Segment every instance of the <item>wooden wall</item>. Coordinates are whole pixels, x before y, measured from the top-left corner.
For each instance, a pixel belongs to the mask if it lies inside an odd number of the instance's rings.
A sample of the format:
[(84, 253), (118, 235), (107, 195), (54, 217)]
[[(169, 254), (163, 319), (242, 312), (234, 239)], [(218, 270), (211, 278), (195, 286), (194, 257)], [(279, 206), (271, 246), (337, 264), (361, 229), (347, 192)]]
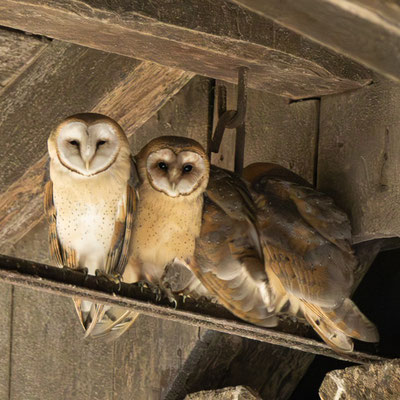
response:
[[(3, 353), (10, 355), (0, 359), (0, 370), (4, 376), (0, 398), (19, 399), (23, 398), (48, 400), (70, 397), (76, 399), (160, 399), (164, 397), (199, 339), (204, 333), (197, 328), (143, 316), (139, 317), (138, 321), (117, 343), (83, 340), (81, 330), (70, 300), (20, 288), (3, 287), (1, 297), (4, 322), (1, 326)], [(261, 160), (271, 160), (291, 167), (309, 180), (313, 180), (318, 119), (318, 100), (313, 100), (289, 104), (285, 99), (252, 89), (249, 94), (248, 131), (249, 135), (246, 162)], [(209, 133), (211, 80), (197, 76), (131, 137), (132, 148), (135, 153), (151, 138), (166, 134), (180, 135), (194, 137), (206, 147)], [(47, 251), (46, 223), (41, 222), (9, 251), (11, 255), (43, 262), (50, 262)], [(295, 351), (300, 368), (293, 368), (294, 383), (300, 379), (314, 356)], [(272, 391), (277, 390), (281, 377), (265, 374), (276, 382)], [(229, 101), (234, 98), (233, 87), (229, 86)], [(231, 155), (224, 155), (225, 162), (231, 162)], [(295, 387), (287, 389), (286, 399)], [(233, 136), (227, 131), (226, 142)], [(225, 142), (225, 148), (232, 148), (229, 144)]]

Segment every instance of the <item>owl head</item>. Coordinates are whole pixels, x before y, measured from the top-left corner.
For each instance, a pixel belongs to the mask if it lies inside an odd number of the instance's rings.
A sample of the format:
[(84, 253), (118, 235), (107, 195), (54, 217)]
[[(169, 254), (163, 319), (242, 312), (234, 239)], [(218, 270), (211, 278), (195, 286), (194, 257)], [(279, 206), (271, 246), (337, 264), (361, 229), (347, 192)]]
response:
[(194, 140), (185, 137), (163, 136), (150, 141), (139, 153), (136, 158), (138, 165), (139, 175), (142, 182), (147, 182), (155, 190), (163, 193), (170, 197), (177, 197), (201, 194), (207, 187), (209, 175), (209, 160), (202, 146)]
[(51, 160), (58, 161), (62, 167), (67, 169), (74, 173), (87, 177), (95, 175), (107, 170), (114, 164), (118, 157), (129, 157), (130, 153), (129, 144), (126, 136), (121, 127), (112, 119), (104, 115), (92, 113), (86, 113), (84, 114), (77, 114), (69, 117), (59, 124), (51, 134), (48, 140), (48, 148)]

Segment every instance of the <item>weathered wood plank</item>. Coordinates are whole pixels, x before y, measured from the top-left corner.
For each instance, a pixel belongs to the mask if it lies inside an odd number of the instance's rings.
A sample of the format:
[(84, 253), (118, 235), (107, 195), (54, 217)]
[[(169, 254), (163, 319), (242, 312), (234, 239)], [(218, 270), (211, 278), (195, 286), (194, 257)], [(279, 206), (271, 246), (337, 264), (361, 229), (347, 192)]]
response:
[(147, 62), (142, 62), (69, 44), (52, 42), (31, 67), (22, 74), (14, 84), (8, 86), (0, 99), (0, 109), (5, 110), (0, 116), (0, 139), (4, 144), (0, 149), (0, 194), (0, 249), (4, 251), (15, 243), (29, 231), (42, 217), (42, 201), (44, 168), (46, 161), (48, 135), (60, 120), (73, 113), (91, 110), (109, 115), (119, 121), (129, 134), (133, 134), (135, 130), (151, 117), (163, 104), (191, 79), (193, 74)]
[(245, 385), (256, 391), (265, 399), (289, 399), (299, 380), (303, 377), (314, 357), (310, 354), (286, 348), (277, 347), (273, 345), (213, 331), (207, 331), (201, 337), (182, 368), (178, 376), (171, 386), (164, 400), (176, 400), (183, 399), (187, 394), (203, 390), (217, 389), (228, 386)]
[(112, 345), (99, 341), (82, 340), (82, 329), (78, 323), (71, 323), (77, 320), (76, 315), (72, 302), (58, 296), (40, 293), (22, 288), (15, 288), (14, 301), (14, 307), (11, 378), (11, 400), (27, 399), (38, 400), (46, 399), (51, 400), (72, 398), (82, 400), (103, 399), (112, 400), (113, 388), (113, 374), (112, 367), (114, 359)]
[(344, 0), (297, 0), (283, 4), (278, 0), (267, 1), (261, 0), (230, 0), (233, 2), (274, 20), (283, 25), (317, 42), (351, 58), (392, 79), (400, 81), (400, 4), (394, 0), (387, 1), (359, 0), (354, 1)]
[(5, 399), (9, 399), (10, 367), (11, 345), (12, 321), (12, 304), (13, 286), (2, 283), (0, 285), (0, 354), (2, 355), (0, 358), (0, 398)]
[[(328, 62), (320, 55), (327, 52), (319, 46), (301, 39), (294, 33), (276, 27), (274, 23), (256, 14), (223, 0), (187, 0), (159, 1), (156, 6), (146, 0), (121, 0), (113, 2), (101, 0), (80, 1), (52, 0), (3, 0), (0, 6), (0, 24), (106, 51), (159, 63), (227, 81), (236, 82), (237, 68), (244, 65), (250, 68), (249, 83), (251, 87), (265, 90), (295, 99), (319, 96), (358, 88), (369, 82), (369, 72), (342, 57), (331, 53)], [(288, 40), (301, 45), (297, 48), (287, 45)]]
[(321, 102), (321, 123), (319, 155), (318, 187), (332, 196), (342, 208), (346, 210), (352, 219), (354, 243), (379, 238), (400, 236), (400, 213), (398, 205), (400, 201), (400, 176), (398, 171), (400, 148), (400, 85), (381, 78), (371, 85), (358, 91), (334, 96), (324, 97)]
[[(277, 96), (256, 90), (248, 89), (246, 124), (246, 138), (244, 166), (257, 162), (274, 162), (292, 170), (310, 182), (313, 182), (318, 131), (319, 100), (311, 100), (290, 103), (286, 100)], [(235, 130), (227, 129), (218, 154), (212, 154), (212, 163), (233, 171), (233, 154), (235, 146)], [(227, 109), (236, 109), (237, 93), (236, 86), (217, 80), (217, 85), (225, 85), (227, 89)], [(214, 119), (215, 123), (218, 118), (215, 113)]]
[(22, 70), (27, 68), (47, 45), (48, 41), (44, 39), (26, 35), (26, 34), (12, 30), (0, 28), (0, 90), (12, 82), (22, 71)]
[(149, 290), (145, 290), (136, 284), (123, 284), (119, 285), (111, 282), (102, 282), (94, 276), (84, 276), (78, 272), (58, 268), (0, 255), (0, 281), (48, 293), (56, 294), (67, 297), (77, 297), (97, 303), (112, 305), (131, 309), (141, 314), (153, 316), (226, 333), (307, 352), (331, 357), (356, 363), (367, 363), (373, 361), (382, 361), (387, 360), (382, 357), (356, 351), (349, 353), (338, 353), (322, 342), (289, 332), (299, 332), (298, 324), (294, 325), (290, 319), (282, 319), (278, 328), (272, 329), (263, 328), (240, 322), (221, 306), (208, 302), (197, 302), (191, 299), (180, 302), (176, 310), (166, 299), (156, 300), (156, 296)]

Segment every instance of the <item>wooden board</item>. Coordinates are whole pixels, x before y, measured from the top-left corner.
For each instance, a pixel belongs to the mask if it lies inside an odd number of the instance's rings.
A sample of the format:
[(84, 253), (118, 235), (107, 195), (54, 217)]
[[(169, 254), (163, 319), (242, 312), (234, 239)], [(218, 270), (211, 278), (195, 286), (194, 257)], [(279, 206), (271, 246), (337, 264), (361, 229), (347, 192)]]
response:
[[(248, 89), (248, 97), (246, 119), (246, 140), (244, 166), (256, 162), (274, 162), (292, 170), (312, 183), (314, 178), (314, 172), (318, 131), (319, 100), (312, 100), (290, 103), (284, 99), (261, 91)], [(227, 129), (219, 153), (211, 155), (214, 164), (233, 170), (233, 161), (235, 137), (235, 130)], [(227, 108), (236, 110), (237, 92), (234, 85), (219, 81), (216, 85), (225, 85), (227, 89)], [(215, 124), (218, 119), (215, 114)]]
[(10, 84), (13, 80), (17, 78), (20, 73), (29, 66), (47, 45), (49, 41), (45, 39), (32, 36), (28, 36), (20, 32), (2, 28), (0, 31), (0, 91), (6, 86)]
[(314, 357), (310, 354), (286, 348), (277, 347), (273, 345), (213, 331), (205, 331), (202, 335), (165, 397), (165, 400), (177, 400), (185, 398), (185, 395), (202, 390), (216, 389), (229, 386), (244, 385), (256, 391), (265, 399), (289, 399), (299, 380), (303, 377)]
[(0, 116), (0, 139), (4, 144), (0, 150), (0, 243), (0, 250), (4, 251), (26, 234), (42, 217), (42, 208), (43, 179), (47, 155), (47, 139), (50, 132), (63, 118), (77, 112), (93, 111), (106, 114), (116, 119), (129, 134), (133, 134), (137, 128), (145, 122), (172, 96), (192, 78), (193, 74), (147, 62), (142, 62), (73, 45), (53, 41), (30, 68), (26, 70), (15, 82), (7, 87), (0, 98), (0, 109), (5, 110)]
[(354, 240), (358, 242), (378, 238), (400, 236), (400, 182), (399, 165), (400, 143), (400, 85), (385, 79), (377, 77), (374, 84), (360, 90), (346, 94), (326, 97), (322, 99), (318, 179), (318, 187), (332, 196), (342, 208), (348, 212), (352, 219)]
[(357, 61), (396, 81), (400, 81), (400, 5), (398, 1), (392, 0), (388, 1), (380, 0), (358, 0), (354, 1), (340, 0), (299, 0), (283, 3), (279, 0), (231, 0), (237, 4), (243, 6), (264, 16), (273, 19), (279, 23), (315, 41)]
[(0, 353), (3, 357), (0, 357), (0, 398), (4, 399), (8, 399), (9, 393), (10, 373), (11, 345), (12, 323), (12, 296), (13, 286), (2, 283), (0, 285)]
[[(0, 24), (105, 51), (150, 61), (219, 79), (236, 82), (237, 67), (248, 66), (250, 70), (249, 83), (251, 87), (266, 90), (279, 95), (295, 99), (312, 97), (341, 92), (363, 86), (369, 82), (370, 76), (368, 71), (343, 57), (332, 53), (325, 57), (327, 52), (318, 45), (312, 43), (285, 29), (277, 28), (273, 22), (228, 2), (221, 0), (178, 0), (157, 2), (157, 6), (146, 0), (122, 0), (115, 2), (92, 0), (84, 3), (67, 0), (25, 0), (22, 5), (19, 0), (2, 0), (0, 7)], [(297, 44), (291, 47), (288, 42)]]

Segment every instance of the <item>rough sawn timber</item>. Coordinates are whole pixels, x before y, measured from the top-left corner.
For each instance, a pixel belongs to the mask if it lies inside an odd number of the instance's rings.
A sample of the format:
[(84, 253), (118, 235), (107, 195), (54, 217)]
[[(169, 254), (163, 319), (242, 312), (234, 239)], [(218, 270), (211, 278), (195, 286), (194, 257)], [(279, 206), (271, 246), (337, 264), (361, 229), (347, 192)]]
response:
[(266, 90), (276, 94), (294, 99), (308, 98), (341, 92), (361, 87), (370, 81), (370, 74), (367, 70), (342, 56), (328, 51), (279, 26), (263, 17), (223, 0), (180, 0), (151, 2), (147, 0), (120, 0), (116, 1), (94, 0), (83, 1), (75, 0), (2, 0), (0, 7), (0, 24), (105, 51), (157, 63), (236, 83), (238, 66), (249, 66), (249, 85), (254, 88)]
[(400, 81), (400, 2), (393, 0), (298, 0), (294, 1), (268, 0), (232, 0), (232, 2), (247, 8), (273, 20), (339, 53), (347, 56), (392, 79)]
[(351, 216), (354, 243), (375, 239), (396, 237), (400, 237), (400, 182), (399, 165), (400, 143), (400, 84), (377, 76), (372, 85), (345, 95), (324, 96), (321, 101), (318, 188), (332, 196), (335, 200)]
[(39, 38), (32, 36), (28, 36), (20, 32), (7, 29), (0, 29), (0, 90), (11, 83), (21, 72), (29, 66), (46, 46), (49, 41), (44, 38)]

